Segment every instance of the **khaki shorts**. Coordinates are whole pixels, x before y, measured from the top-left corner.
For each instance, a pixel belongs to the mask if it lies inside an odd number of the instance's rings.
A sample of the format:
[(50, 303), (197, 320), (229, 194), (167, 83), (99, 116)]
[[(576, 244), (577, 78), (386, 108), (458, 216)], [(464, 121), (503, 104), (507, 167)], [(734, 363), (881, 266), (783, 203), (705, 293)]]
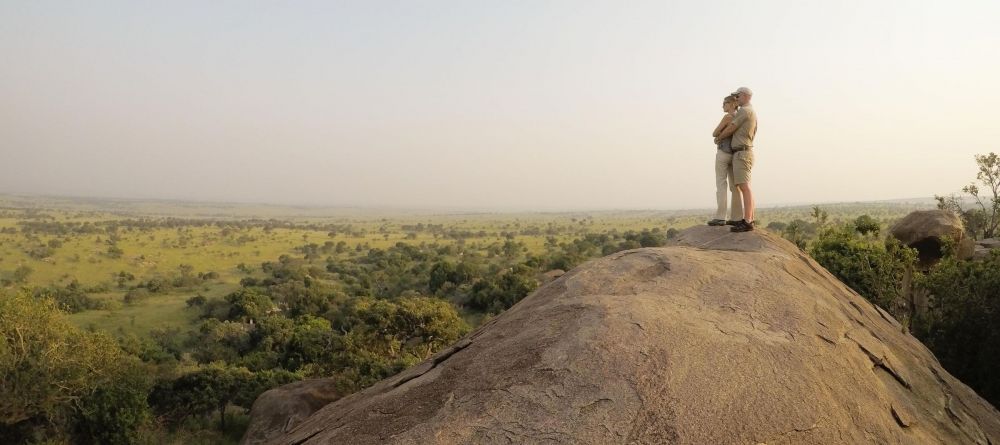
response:
[(734, 181), (735, 184), (743, 184), (750, 183), (751, 179), (751, 171), (754, 160), (753, 151), (752, 150), (744, 150), (734, 153), (732, 160)]

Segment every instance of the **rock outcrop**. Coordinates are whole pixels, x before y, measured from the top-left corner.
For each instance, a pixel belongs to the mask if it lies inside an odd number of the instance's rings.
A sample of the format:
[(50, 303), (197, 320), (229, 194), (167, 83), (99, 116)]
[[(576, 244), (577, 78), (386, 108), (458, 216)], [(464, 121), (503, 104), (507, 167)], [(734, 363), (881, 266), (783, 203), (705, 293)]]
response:
[(322, 407), (340, 398), (334, 379), (314, 379), (291, 383), (265, 392), (256, 399), (251, 409), (250, 421), (241, 443), (247, 445), (263, 444), (289, 431)]
[(1000, 444), (1000, 413), (942, 368), (930, 352), (886, 313), (857, 295), (790, 243), (763, 231), (740, 233), (707, 226), (684, 230), (670, 247), (624, 251), (582, 265), (536, 291), (453, 346), (422, 363), (372, 387), (329, 404), (271, 444), (496, 444), (516, 443), (621, 444)]
[(1000, 249), (1000, 238), (987, 238), (976, 241), (977, 245), (987, 249)]
[(889, 230), (890, 234), (904, 244), (917, 250), (920, 262), (925, 267), (933, 264), (943, 256), (942, 249), (945, 237), (949, 239), (958, 244), (959, 256), (963, 258), (971, 257), (974, 249), (974, 244), (964, 238), (964, 226), (960, 218), (953, 212), (941, 210), (913, 211), (895, 223)]

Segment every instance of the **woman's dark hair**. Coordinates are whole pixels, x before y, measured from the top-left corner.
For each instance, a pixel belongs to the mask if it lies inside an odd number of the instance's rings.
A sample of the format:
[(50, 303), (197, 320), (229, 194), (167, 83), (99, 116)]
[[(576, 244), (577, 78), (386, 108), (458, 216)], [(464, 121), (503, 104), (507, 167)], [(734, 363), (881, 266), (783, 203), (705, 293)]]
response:
[(724, 103), (727, 102), (737, 102), (737, 96), (734, 94), (730, 94), (724, 98)]

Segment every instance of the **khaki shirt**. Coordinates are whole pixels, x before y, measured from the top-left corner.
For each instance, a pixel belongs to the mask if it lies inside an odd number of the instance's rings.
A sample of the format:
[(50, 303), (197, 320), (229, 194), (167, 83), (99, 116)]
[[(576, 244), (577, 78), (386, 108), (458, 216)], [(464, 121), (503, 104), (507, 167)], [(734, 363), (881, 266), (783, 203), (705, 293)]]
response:
[(757, 118), (752, 106), (748, 104), (740, 108), (737, 112), (732, 122), (737, 128), (733, 134), (731, 145), (735, 148), (740, 147), (753, 148), (753, 141), (757, 127)]

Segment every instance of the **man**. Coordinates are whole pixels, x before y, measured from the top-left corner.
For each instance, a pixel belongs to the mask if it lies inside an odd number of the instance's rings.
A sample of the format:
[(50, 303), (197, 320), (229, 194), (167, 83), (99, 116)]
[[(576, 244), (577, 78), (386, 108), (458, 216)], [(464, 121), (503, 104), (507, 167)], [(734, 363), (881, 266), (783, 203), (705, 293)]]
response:
[(743, 210), (743, 219), (739, 221), (731, 228), (731, 232), (744, 232), (754, 230), (754, 199), (750, 188), (751, 170), (754, 161), (753, 150), (753, 141), (757, 127), (757, 117), (751, 104), (752, 92), (748, 87), (739, 87), (735, 93), (740, 107), (732, 121), (719, 135), (716, 139), (716, 143), (728, 137), (732, 137), (731, 145), (733, 153), (732, 161), (734, 181), (737, 187), (742, 194)]

